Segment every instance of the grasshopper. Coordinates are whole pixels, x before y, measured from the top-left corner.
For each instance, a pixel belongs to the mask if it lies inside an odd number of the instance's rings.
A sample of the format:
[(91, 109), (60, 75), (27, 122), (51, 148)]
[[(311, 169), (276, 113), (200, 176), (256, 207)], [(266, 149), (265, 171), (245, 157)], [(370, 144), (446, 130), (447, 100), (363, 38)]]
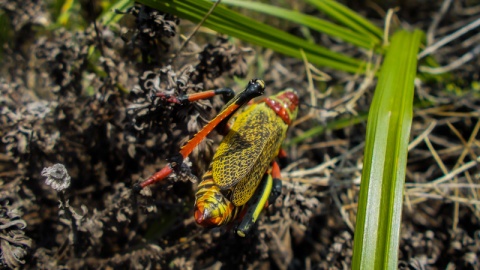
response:
[[(253, 99), (264, 94), (265, 86), (264, 80), (254, 79), (248, 83), (245, 89), (233, 97), (223, 108), (219, 114), (208, 123), (181, 148), (178, 154), (169, 159), (170, 163), (143, 182), (135, 184), (134, 189), (138, 191), (147, 186), (165, 179), (174, 171), (179, 170), (183, 162), (198, 144), (214, 129), (226, 130), (226, 134), (219, 146), (207, 171), (203, 176), (196, 195), (194, 210), (194, 217), (197, 224), (206, 227), (216, 227), (230, 224), (238, 220), (239, 222), (235, 230), (238, 235), (243, 237), (250, 231), (264, 207), (278, 196), (281, 190), (280, 169), (275, 159), (282, 153), (281, 146), (289, 126), (296, 117), (298, 110), (298, 97), (295, 90), (286, 90), (270, 97), (255, 101)], [(191, 102), (198, 99), (210, 97), (225, 92), (225, 88), (182, 97), (159, 95), (171, 102), (178, 103)]]

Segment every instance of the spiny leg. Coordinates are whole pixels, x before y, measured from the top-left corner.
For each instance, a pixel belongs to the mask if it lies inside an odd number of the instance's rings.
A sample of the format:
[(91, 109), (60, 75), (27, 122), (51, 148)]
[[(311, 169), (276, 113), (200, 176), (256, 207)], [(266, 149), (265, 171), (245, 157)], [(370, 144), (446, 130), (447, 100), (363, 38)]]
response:
[(273, 162), (272, 166), (272, 170), (273, 184), (272, 189), (270, 195), (268, 199), (268, 205), (270, 205), (274, 204), (275, 200), (281, 195), (282, 189), (282, 185), (280, 168), (278, 164), (279, 163)]
[(181, 148), (180, 152), (169, 159), (170, 162), (161, 170), (150, 177), (145, 181), (141, 183), (136, 183), (133, 188), (134, 190), (139, 191), (147, 186), (163, 180), (175, 170), (178, 170), (183, 162), (198, 144), (217, 126), (222, 123), (226, 123), (231, 116), (242, 106), (247, 103), (252, 99), (261, 95), (263, 95), (265, 86), (263, 81), (258, 79), (252, 79), (244, 90), (231, 99), (224, 107), (220, 113), (208, 123)]
[(252, 197), (245, 207), (247, 207), (244, 215), (239, 225), (237, 226), (236, 231), (237, 235), (241, 237), (245, 237), (252, 228), (266, 204), (270, 195), (272, 188), (273, 179), (271, 175), (266, 173), (263, 178), (260, 184)]
[(274, 161), (272, 165), (271, 173), (266, 172), (259, 186), (250, 200), (246, 205), (247, 209), (244, 215), (242, 220), (236, 229), (236, 233), (241, 237), (245, 237), (248, 233), (253, 227), (263, 209), (276, 199), (280, 195), (281, 191), (280, 169), (277, 163)]

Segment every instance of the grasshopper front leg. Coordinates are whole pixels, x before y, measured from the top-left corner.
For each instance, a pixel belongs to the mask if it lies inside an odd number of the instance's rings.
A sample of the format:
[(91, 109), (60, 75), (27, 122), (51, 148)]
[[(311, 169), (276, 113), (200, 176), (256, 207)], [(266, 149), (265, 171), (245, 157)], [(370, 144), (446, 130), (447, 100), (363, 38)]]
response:
[[(182, 147), (180, 151), (169, 159), (170, 162), (164, 168), (153, 175), (143, 182), (134, 184), (133, 188), (135, 191), (139, 191), (145, 187), (160, 181), (166, 178), (175, 170), (179, 170), (183, 162), (200, 142), (214, 129), (220, 124), (228, 122), (229, 118), (244, 105), (254, 98), (264, 94), (265, 85), (263, 80), (256, 79), (252, 79), (244, 90), (232, 98), (224, 107), (220, 113), (207, 124)], [(209, 97), (213, 94), (210, 92), (205, 96)], [(198, 100), (199, 96), (197, 95), (193, 100)]]
[(192, 102), (213, 97), (217, 95), (223, 95), (228, 101), (232, 99), (235, 95), (234, 91), (230, 88), (220, 88), (220, 89), (204, 91), (199, 93), (196, 93), (188, 95), (178, 96), (168, 95), (164, 93), (159, 93), (155, 96), (162, 98), (171, 103), (173, 103), (181, 105), (186, 105)]

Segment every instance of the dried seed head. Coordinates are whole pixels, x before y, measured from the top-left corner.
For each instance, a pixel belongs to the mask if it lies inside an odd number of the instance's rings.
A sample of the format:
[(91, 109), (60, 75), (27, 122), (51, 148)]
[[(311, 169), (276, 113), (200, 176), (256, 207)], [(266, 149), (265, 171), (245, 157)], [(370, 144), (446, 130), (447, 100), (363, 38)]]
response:
[(54, 165), (50, 167), (47, 167), (42, 170), (41, 175), (47, 177), (46, 184), (51, 186), (54, 190), (61, 191), (66, 189), (70, 186), (71, 180), (70, 182), (71, 178), (68, 174), (67, 170), (64, 165), (59, 163)]
[(230, 77), (245, 77), (248, 70), (248, 66), (247, 59), (249, 55), (253, 56), (253, 51), (250, 49), (238, 48), (234, 45), (226, 38), (219, 37), (215, 44), (210, 44), (205, 47), (202, 52), (199, 53), (198, 57), (200, 62), (196, 65), (195, 70), (191, 77), (191, 81), (198, 83), (203, 82), (205, 89), (219, 88), (225, 85), (225, 83), (221, 75), (225, 73), (228, 73)]
[(12, 269), (16, 269), (20, 267), (21, 264), (25, 264), (25, 260), (21, 260), (26, 256), (27, 252), (32, 246), (32, 240), (25, 234), (24, 230), (28, 224), (21, 218), (21, 212), (14, 205), (10, 205), (5, 201), (0, 204), (0, 268), (5, 268), (5, 266)]

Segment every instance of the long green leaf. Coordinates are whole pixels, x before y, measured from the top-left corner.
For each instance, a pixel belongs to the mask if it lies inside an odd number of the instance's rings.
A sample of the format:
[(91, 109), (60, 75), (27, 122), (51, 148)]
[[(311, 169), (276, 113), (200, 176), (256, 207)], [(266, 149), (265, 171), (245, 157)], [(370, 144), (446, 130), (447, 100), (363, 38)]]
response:
[(267, 4), (256, 2), (233, 0), (222, 0), (222, 4), (230, 5), (245, 8), (294, 22), (334, 37), (339, 38), (354, 45), (368, 49), (373, 49), (376, 44), (379, 44), (377, 39), (370, 38), (369, 36), (359, 33), (325, 20), (320, 19), (316, 17), (304, 14), (300, 12), (286, 9)]
[(374, 25), (369, 21), (364, 18), (357, 13), (353, 11), (341, 4), (335, 1), (331, 0), (307, 0), (308, 2), (327, 14), (327, 15), (336, 20), (340, 23), (351, 28), (352, 30), (368, 35), (372, 38), (377, 40), (377, 43), (381, 41), (383, 37), (383, 33), (381, 29)]
[[(303, 50), (311, 63), (322, 66), (326, 66), (349, 72), (364, 72), (364, 62), (330, 50), (324, 47), (310, 43), (302, 39), (270, 26), (256, 21), (231, 10), (219, 4), (204, 23), (204, 26), (208, 27), (216, 31), (236, 37), (251, 43), (266, 47), (287, 55), (299, 58), (302, 57), (300, 51)], [(198, 23), (205, 15), (212, 6), (211, 2), (203, 0), (139, 0), (138, 2), (192, 21)]]
[(134, 1), (135, 0), (116, 0), (118, 1), (111, 2), (109, 7), (105, 8), (101, 15), (100, 14), (99, 18), (102, 22), (105, 25), (109, 25), (114, 22), (117, 22), (121, 16), (115, 12), (115, 10), (126, 11), (127, 8), (133, 5)]
[[(354, 64), (358, 63), (358, 60), (330, 51), (324, 47), (315, 45), (265, 24), (262, 24), (249, 18), (222, 7), (218, 5), (217, 9), (224, 12), (219, 12), (219, 16), (215, 16), (215, 11), (207, 20), (204, 25), (208, 26), (211, 25), (213, 30), (222, 29), (225, 31), (230, 31), (235, 34), (249, 37), (251, 42), (252, 39), (261, 38), (273, 41), (278, 40), (283, 40), (282, 44), (291, 47), (299, 47), (303, 46), (303, 49), (310, 52), (314, 52), (327, 58), (350, 64)], [(196, 4), (203, 4), (203, 6), (199, 5), (195, 6), (183, 3), (181, 4), (187, 11), (187, 9), (191, 12), (197, 12), (200, 8), (204, 8), (205, 13), (209, 9), (208, 2), (197, 1)], [(203, 18), (204, 14), (199, 13), (197, 19)]]
[(422, 32), (417, 30), (413, 34), (402, 30), (393, 36), (384, 61), (368, 118), (366, 142), (361, 186), (359, 198), (357, 220), (355, 231), (353, 259), (352, 263), (353, 269), (397, 269), (398, 249), (402, 207), (408, 143), (412, 118), (412, 109), (414, 89), (414, 82), (417, 66), (417, 56)]

